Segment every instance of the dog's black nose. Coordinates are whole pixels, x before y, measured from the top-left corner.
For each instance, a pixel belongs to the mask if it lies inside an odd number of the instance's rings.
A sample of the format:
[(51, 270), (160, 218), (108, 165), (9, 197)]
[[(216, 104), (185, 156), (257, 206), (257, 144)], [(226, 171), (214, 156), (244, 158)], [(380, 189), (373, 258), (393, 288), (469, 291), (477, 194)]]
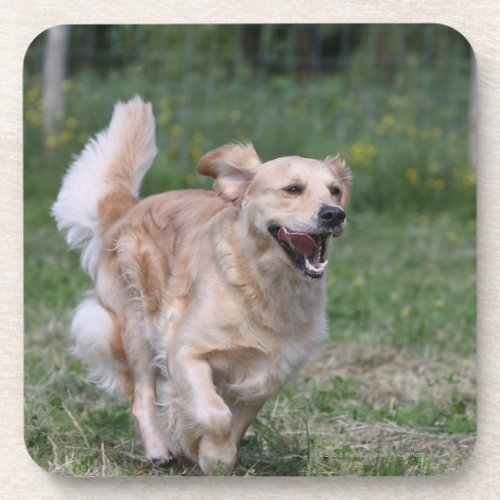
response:
[(334, 226), (342, 223), (345, 219), (345, 213), (343, 209), (337, 206), (324, 205), (319, 211), (319, 219), (322, 224), (330, 226)]

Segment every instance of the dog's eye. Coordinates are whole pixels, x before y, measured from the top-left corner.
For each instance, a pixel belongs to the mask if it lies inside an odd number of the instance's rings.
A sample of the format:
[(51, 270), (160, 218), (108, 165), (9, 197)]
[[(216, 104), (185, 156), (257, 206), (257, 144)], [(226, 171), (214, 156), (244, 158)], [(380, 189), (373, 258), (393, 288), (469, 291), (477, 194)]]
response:
[(334, 196), (338, 196), (342, 193), (341, 192), (340, 188), (336, 187), (337, 186), (332, 186), (330, 189), (330, 193)]
[(304, 187), (302, 185), (298, 184), (293, 184), (284, 188), (284, 191), (290, 194), (300, 194), (304, 191)]

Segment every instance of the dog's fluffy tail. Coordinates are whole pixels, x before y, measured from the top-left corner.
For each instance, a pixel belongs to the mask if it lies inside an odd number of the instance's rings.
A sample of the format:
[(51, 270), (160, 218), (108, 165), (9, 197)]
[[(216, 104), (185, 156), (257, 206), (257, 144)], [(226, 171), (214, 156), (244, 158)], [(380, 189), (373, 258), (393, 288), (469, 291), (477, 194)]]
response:
[(82, 267), (91, 277), (95, 277), (96, 267), (102, 248), (102, 233), (138, 202), (137, 196), (142, 179), (149, 168), (157, 152), (155, 141), (155, 126), (151, 105), (136, 97), (125, 103), (117, 103), (109, 126), (91, 139), (69, 169), (64, 179), (57, 199), (51, 210), (59, 230), (67, 230), (66, 240), (70, 248), (82, 248), (81, 261)]

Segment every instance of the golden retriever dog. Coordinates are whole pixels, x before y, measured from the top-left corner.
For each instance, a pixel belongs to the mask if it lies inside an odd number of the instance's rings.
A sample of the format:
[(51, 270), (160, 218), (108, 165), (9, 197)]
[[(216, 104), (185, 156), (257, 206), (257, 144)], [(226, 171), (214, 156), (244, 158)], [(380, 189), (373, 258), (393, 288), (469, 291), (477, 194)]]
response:
[(235, 465), (239, 441), (267, 399), (274, 395), (304, 363), (315, 344), (326, 336), (326, 284), (324, 276), (332, 239), (341, 235), (346, 226), (345, 210), (351, 191), (351, 173), (343, 160), (337, 156), (320, 161), (296, 156), (283, 157), (262, 162), (251, 144), (228, 144), (204, 155), (196, 166), (199, 173), (214, 178), (215, 192), (203, 190), (177, 190), (138, 200), (138, 189), (156, 154), (155, 127), (151, 105), (137, 97), (116, 105), (109, 127), (90, 140), (67, 172), (52, 211), (60, 230), (66, 230), (68, 246), (82, 248), (81, 265), (93, 280), (94, 287), (76, 309), (71, 328), (74, 353), (88, 366), (91, 377), (107, 390), (121, 390), (130, 397), (131, 409), (148, 459), (164, 466), (179, 458), (198, 465), (205, 474), (229, 474)]

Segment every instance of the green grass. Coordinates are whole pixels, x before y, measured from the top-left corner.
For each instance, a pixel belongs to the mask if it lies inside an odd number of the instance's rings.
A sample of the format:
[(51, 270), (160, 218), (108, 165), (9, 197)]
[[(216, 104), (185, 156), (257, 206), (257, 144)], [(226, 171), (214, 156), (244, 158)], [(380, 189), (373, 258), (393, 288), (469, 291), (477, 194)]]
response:
[(353, 214), (348, 238), (338, 240), (329, 283), (329, 316), (335, 325), (332, 334), (334, 339), (347, 339), (355, 336), (356, 340), (402, 348), (433, 350), (437, 353), (445, 353), (449, 350), (466, 356), (474, 350), (475, 298), (475, 219), (471, 216), (453, 215), (447, 211), (428, 215), (408, 213), (403, 216), (392, 214)]

